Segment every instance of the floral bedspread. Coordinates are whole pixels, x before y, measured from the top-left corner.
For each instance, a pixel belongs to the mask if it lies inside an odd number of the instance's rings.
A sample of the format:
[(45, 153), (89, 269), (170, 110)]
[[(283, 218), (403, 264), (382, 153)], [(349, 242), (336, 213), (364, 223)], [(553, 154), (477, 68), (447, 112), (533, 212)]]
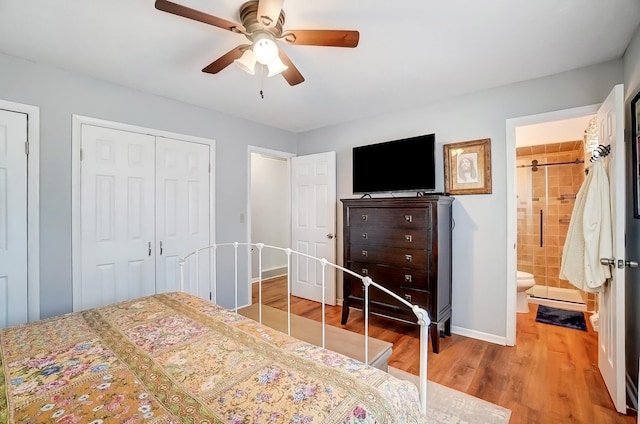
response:
[(297, 340), (199, 298), (183, 293), (166, 293), (57, 317), (0, 331), (0, 422), (21, 423), (315, 423), (402, 423), (423, 422), (416, 388), (383, 372), (341, 355)]

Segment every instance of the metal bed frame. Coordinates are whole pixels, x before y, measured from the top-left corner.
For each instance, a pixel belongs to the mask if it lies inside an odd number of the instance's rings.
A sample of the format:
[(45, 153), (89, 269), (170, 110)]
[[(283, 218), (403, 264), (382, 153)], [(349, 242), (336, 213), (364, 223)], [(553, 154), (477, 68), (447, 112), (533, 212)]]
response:
[[(234, 242), (230, 243), (219, 243), (197, 249), (178, 259), (180, 274), (180, 290), (185, 291), (185, 265), (189, 261), (194, 261), (196, 270), (200, 269), (199, 262), (202, 254), (208, 254), (207, 260), (211, 260), (209, 286), (215, 303), (217, 296), (217, 255), (218, 249), (232, 247), (234, 254), (234, 311), (238, 312), (238, 248), (242, 246), (247, 248), (254, 247), (258, 249), (259, 287), (259, 306), (259, 321), (262, 325), (262, 254), (264, 249), (271, 249), (284, 252), (287, 257), (287, 334), (291, 336), (291, 288), (292, 256), (306, 259), (318, 262), (321, 267), (322, 293), (322, 348), (325, 348), (325, 284), (326, 268), (329, 267), (354, 276), (362, 281), (364, 285), (364, 347), (365, 363), (368, 363), (369, 351), (369, 291), (371, 286), (382, 291), (408, 307), (412, 310), (416, 317), (416, 322), (420, 327), (420, 362), (419, 387), (421, 410), (426, 414), (427, 396), (427, 372), (428, 332), (431, 321), (426, 310), (417, 305), (412, 304), (374, 281), (370, 277), (360, 275), (339, 265), (334, 264), (323, 258), (319, 258), (287, 248), (272, 246), (261, 243), (245, 243)], [(199, 272), (195, 272), (196, 287), (199, 287)]]

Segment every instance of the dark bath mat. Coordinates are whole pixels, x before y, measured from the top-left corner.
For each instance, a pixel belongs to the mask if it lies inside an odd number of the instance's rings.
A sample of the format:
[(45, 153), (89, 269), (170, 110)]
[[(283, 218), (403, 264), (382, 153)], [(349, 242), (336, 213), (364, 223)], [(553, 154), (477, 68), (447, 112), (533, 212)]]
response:
[(583, 312), (577, 311), (571, 311), (540, 305), (539, 304), (537, 312), (536, 321), (539, 322), (554, 325), (585, 331), (587, 331), (587, 328)]

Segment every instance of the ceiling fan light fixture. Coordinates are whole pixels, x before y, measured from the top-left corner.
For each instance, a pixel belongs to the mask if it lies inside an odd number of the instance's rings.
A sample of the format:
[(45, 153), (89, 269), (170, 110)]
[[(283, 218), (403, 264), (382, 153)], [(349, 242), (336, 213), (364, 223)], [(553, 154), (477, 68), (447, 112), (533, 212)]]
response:
[(254, 52), (250, 49), (246, 49), (240, 58), (234, 60), (234, 63), (240, 68), (246, 72), (251, 75), (255, 75), (255, 66), (257, 61)]
[(278, 58), (278, 47), (274, 39), (266, 33), (261, 33), (256, 36), (254, 40), (253, 47), (253, 52), (258, 63), (260, 63), (264, 65), (268, 65), (276, 59)]
[(279, 74), (283, 72), (289, 68), (285, 65), (280, 58), (276, 56), (276, 57), (272, 62), (267, 65), (268, 67), (268, 77), (271, 77)]

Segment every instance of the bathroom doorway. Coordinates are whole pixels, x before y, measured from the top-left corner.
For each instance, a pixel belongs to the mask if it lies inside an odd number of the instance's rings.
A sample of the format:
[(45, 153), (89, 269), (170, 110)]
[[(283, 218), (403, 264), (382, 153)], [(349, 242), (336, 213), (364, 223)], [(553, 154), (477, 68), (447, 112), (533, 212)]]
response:
[[(507, 309), (506, 332), (506, 345), (511, 346), (515, 345), (516, 339), (516, 326), (518, 290), (517, 271), (517, 182), (516, 151), (518, 138), (521, 146), (529, 145), (542, 144), (558, 143), (563, 141), (576, 140), (583, 137), (588, 120), (596, 114), (600, 106), (599, 104), (593, 104), (566, 109), (506, 119), (506, 186), (509, 199), (507, 203), (507, 276), (506, 297)], [(567, 124), (577, 118), (584, 118), (583, 122), (570, 128)]]
[(532, 274), (536, 284), (527, 291), (529, 302), (575, 310), (586, 310), (587, 296), (567, 281), (560, 279), (559, 275), (562, 252), (576, 195), (584, 179), (584, 144), (581, 140), (522, 147), (516, 148), (517, 212), (517, 270)]
[(586, 135), (592, 115), (577, 118), (548, 122), (516, 128), (516, 187), (517, 251), (516, 258), (517, 270), (534, 275), (535, 285), (526, 291), (529, 302), (571, 310), (586, 311), (595, 309), (595, 296), (579, 290), (568, 281), (559, 277), (563, 248), (577, 194), (585, 178), (585, 170), (592, 154), (585, 147)]

